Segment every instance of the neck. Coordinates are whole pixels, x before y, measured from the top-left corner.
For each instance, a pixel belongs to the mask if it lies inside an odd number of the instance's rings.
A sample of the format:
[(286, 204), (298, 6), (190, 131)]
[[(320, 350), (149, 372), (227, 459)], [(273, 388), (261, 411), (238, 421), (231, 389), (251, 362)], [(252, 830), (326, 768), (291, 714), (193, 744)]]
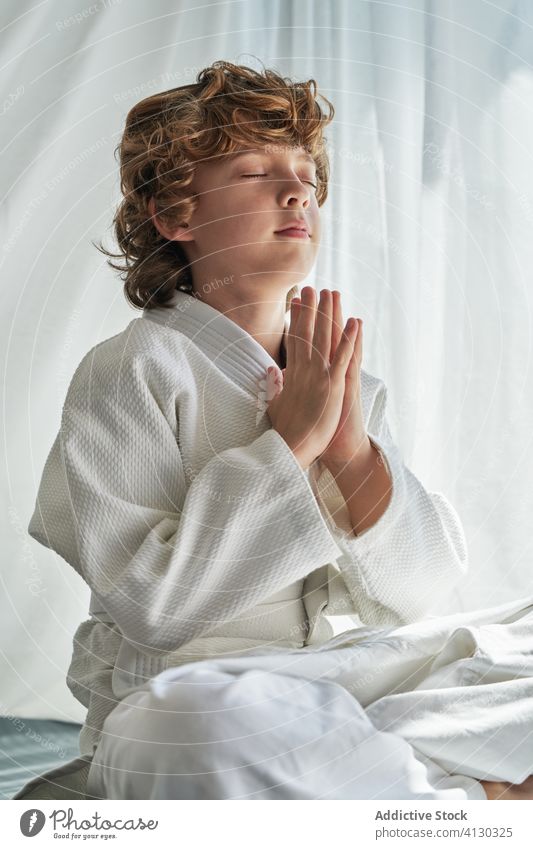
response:
[(240, 289), (235, 286), (204, 292), (200, 289), (196, 290), (193, 284), (194, 296), (221, 312), (241, 327), (263, 347), (281, 369), (286, 366), (286, 354), (284, 340), (286, 307), (286, 296), (290, 288), (265, 300), (254, 300), (250, 290), (244, 288)]

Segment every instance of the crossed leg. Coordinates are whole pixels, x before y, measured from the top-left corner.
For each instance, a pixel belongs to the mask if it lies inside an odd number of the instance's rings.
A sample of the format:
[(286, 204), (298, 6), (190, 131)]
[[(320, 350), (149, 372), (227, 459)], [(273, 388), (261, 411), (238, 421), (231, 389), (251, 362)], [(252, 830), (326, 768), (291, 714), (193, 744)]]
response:
[(228, 673), (202, 662), (189, 665), (189, 669), (170, 669), (151, 679), (145, 688), (125, 697), (105, 720), (103, 736), (96, 751), (89, 776), (88, 791), (102, 798), (128, 799), (486, 799), (480, 783), (464, 775), (452, 775), (418, 753), (401, 736), (376, 729), (356, 699), (342, 685), (321, 679), (316, 680), (250, 669), (240, 673)]

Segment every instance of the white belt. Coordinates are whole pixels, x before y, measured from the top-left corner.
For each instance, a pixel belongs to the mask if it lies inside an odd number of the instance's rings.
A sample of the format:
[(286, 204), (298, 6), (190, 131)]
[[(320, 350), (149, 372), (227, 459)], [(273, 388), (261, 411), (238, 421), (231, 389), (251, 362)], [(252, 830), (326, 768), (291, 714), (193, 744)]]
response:
[[(307, 614), (307, 625), (310, 631), (306, 634), (298, 613), (298, 605), (296, 599), (292, 603), (280, 604), (277, 610), (272, 610), (268, 602), (255, 608), (254, 623), (259, 633), (259, 639), (273, 639), (280, 634), (268, 634), (270, 630), (281, 633), (288, 628), (287, 619), (293, 616), (294, 640), (304, 640), (307, 635), (307, 642), (321, 641), (324, 637), (320, 623), (322, 622), (321, 615), (328, 601), (327, 565), (321, 567), (306, 577), (304, 584), (303, 607)], [(214, 629), (213, 636), (249, 636), (250, 623), (236, 621)], [(92, 618), (111, 624), (116, 624), (94, 592), (91, 593), (89, 613)]]
[(114, 624), (114, 620), (107, 612), (102, 604), (92, 591), (91, 593), (89, 611), (90, 616), (104, 622), (106, 622)]
[[(303, 641), (306, 635), (305, 618), (305, 608), (300, 598), (282, 603), (257, 605), (255, 609), (246, 613), (253, 618), (247, 619), (245, 614), (241, 620), (224, 623), (212, 630), (212, 636), (238, 637), (242, 636), (249, 637), (252, 630), (256, 639), (272, 640), (278, 639), (287, 631), (292, 632), (294, 641)], [(94, 592), (91, 592), (89, 612), (91, 618), (107, 623), (116, 624)]]

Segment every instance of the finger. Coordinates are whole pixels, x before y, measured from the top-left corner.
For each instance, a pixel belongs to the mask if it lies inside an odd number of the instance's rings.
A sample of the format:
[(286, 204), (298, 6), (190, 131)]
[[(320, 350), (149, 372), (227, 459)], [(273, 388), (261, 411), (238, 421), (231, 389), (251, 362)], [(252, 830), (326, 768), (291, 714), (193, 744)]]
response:
[(320, 294), (320, 298), (317, 309), (313, 340), (312, 358), (319, 359), (321, 365), (323, 364), (328, 367), (330, 363), (331, 337), (332, 311), (332, 302), (331, 293), (328, 289), (323, 289)]
[(356, 354), (360, 364), (362, 360), (363, 346), (363, 320), (358, 318), (358, 330), (356, 342), (356, 350), (357, 348)]
[(349, 366), (352, 355), (354, 351), (356, 323), (354, 318), (349, 318), (341, 336), (341, 340), (336, 350), (330, 370), (333, 374), (333, 377), (344, 376)]
[(359, 344), (359, 339), (361, 331), (359, 322), (356, 334), (352, 355), (346, 373), (346, 380), (351, 383), (358, 383), (360, 378), (360, 358), (358, 353), (360, 349)]
[(332, 294), (333, 300), (332, 338), (331, 343), (330, 362), (332, 361), (335, 351), (336, 351), (341, 338), (344, 325), (342, 314), (341, 301), (341, 293), (337, 290), (333, 290)]
[(295, 339), (297, 322), (300, 305), (300, 299), (296, 297), (291, 300), (290, 308), (291, 312), (290, 317), (290, 321), (286, 345), (286, 357), (287, 367), (292, 369), (293, 367), (295, 355)]
[(297, 331), (295, 342), (296, 356), (302, 356), (305, 360), (309, 361), (311, 357), (315, 322), (316, 306), (316, 293), (313, 287), (309, 286), (305, 286), (302, 290), (301, 295), (302, 304), (298, 318)]
[(283, 390), (283, 373), (274, 367), (269, 367), (267, 370), (266, 385), (266, 400), (270, 401)]
[(354, 346), (354, 357), (357, 362), (358, 369), (360, 369), (362, 360), (363, 346), (363, 321), (359, 317), (358, 322), (357, 333)]

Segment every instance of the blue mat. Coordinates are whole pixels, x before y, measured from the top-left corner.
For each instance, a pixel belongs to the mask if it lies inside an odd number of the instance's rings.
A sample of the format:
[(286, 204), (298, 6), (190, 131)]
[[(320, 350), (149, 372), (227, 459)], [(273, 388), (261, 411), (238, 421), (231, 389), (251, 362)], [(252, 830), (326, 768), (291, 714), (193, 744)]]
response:
[(0, 718), (0, 799), (10, 799), (31, 779), (49, 769), (67, 762), (79, 756), (79, 737), (81, 724), (49, 720), (39, 720), (5, 716)]

